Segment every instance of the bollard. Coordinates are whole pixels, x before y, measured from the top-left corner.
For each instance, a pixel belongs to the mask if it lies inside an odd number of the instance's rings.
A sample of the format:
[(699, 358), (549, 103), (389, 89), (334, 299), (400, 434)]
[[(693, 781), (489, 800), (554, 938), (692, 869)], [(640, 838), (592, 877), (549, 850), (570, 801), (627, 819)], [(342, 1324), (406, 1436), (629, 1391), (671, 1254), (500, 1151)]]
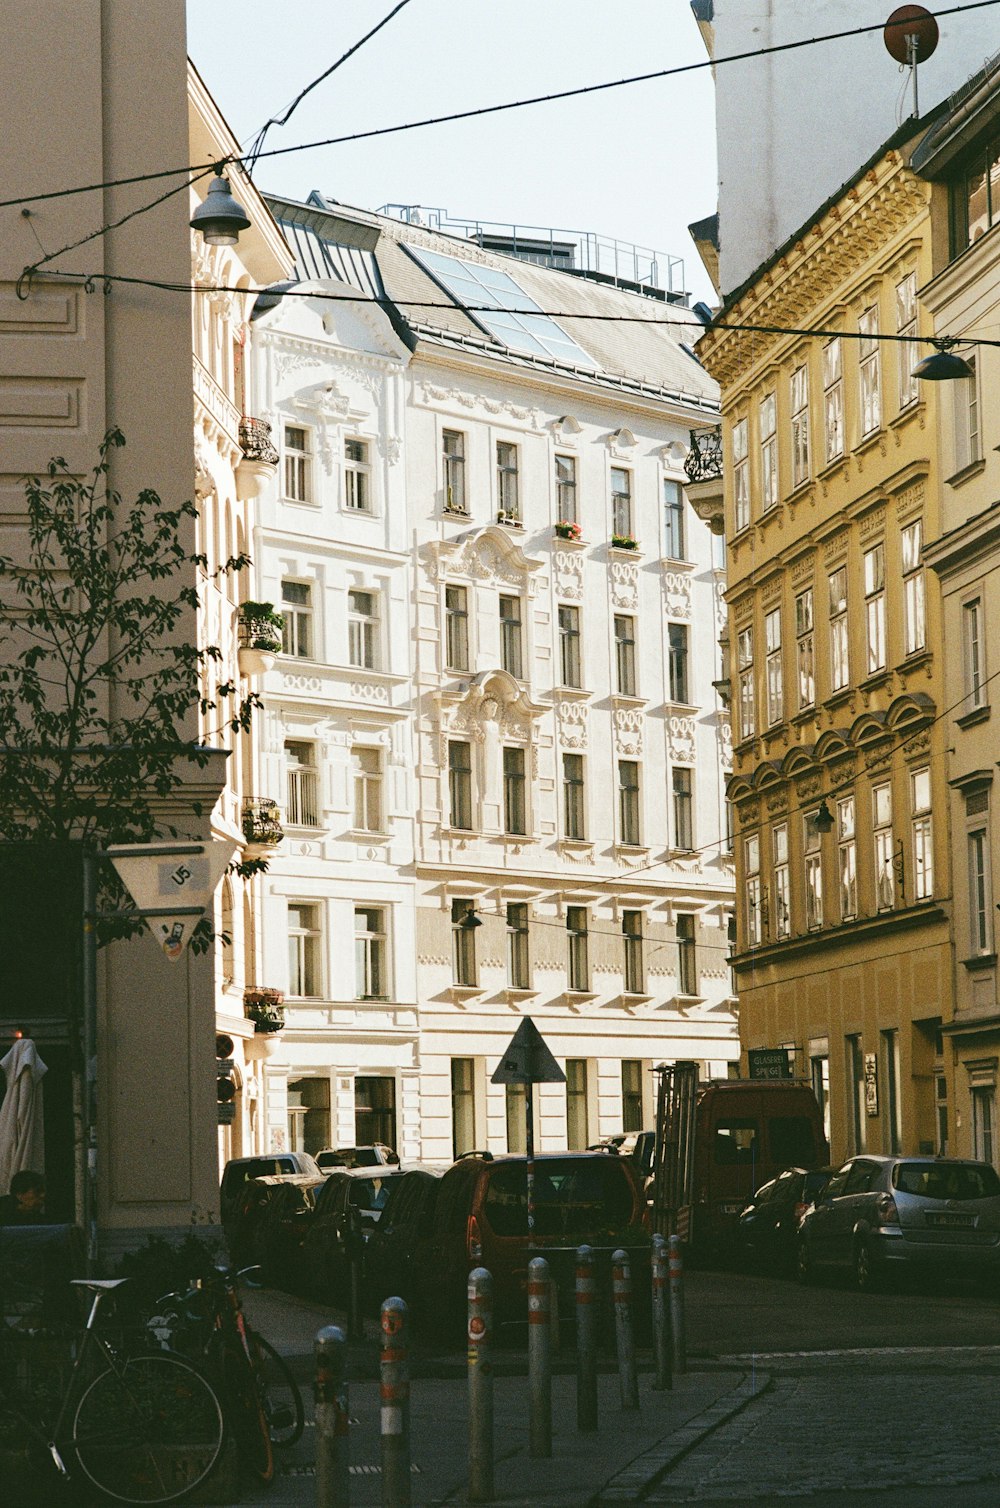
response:
[(577, 1367), (577, 1427), (579, 1432), (592, 1432), (598, 1428), (597, 1351), (597, 1311), (593, 1251), (588, 1245), (582, 1245), (577, 1249), (575, 1276)]
[(529, 1438), (529, 1455), (533, 1458), (551, 1457), (552, 1451), (551, 1388), (551, 1340), (549, 1263), (543, 1258), (537, 1257), (529, 1261), (527, 1290), (528, 1298)]
[(684, 1311), (683, 1273), (683, 1258), (680, 1238), (676, 1234), (669, 1237), (669, 1292), (674, 1372), (681, 1374), (686, 1373), (686, 1341)]
[(469, 1389), (468, 1498), (471, 1503), (492, 1503), (494, 1495), (494, 1432), (492, 1346), (493, 1324), (493, 1280), (488, 1270), (480, 1267), (470, 1273), (468, 1281), (468, 1381)]
[(315, 1338), (315, 1379), (314, 1383), (316, 1448), (316, 1508), (350, 1508), (348, 1388), (346, 1374), (346, 1338), (340, 1327), (328, 1326), (319, 1330)]
[(654, 1235), (652, 1241), (651, 1264), (652, 1288), (652, 1314), (655, 1370), (654, 1390), (671, 1389), (673, 1385), (672, 1368), (672, 1342), (667, 1290), (668, 1250), (666, 1240), (660, 1235)]
[(612, 1256), (612, 1273), (615, 1325), (622, 1408), (628, 1410), (639, 1409), (639, 1402), (634, 1340), (631, 1309), (631, 1280), (629, 1259), (625, 1250), (617, 1249)]
[(410, 1387), (407, 1342), (407, 1305), (400, 1297), (389, 1297), (381, 1306), (380, 1412), (381, 1422), (382, 1508), (411, 1508), (410, 1423)]

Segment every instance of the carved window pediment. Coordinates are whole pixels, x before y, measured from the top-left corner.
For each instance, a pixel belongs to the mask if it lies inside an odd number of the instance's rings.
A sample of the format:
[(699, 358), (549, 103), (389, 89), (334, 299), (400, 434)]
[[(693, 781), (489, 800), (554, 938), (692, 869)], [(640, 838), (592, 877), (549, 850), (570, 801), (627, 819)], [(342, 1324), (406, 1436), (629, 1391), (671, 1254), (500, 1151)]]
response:
[(542, 567), (543, 561), (526, 555), (520, 543), (504, 528), (493, 524), (461, 534), (456, 538), (432, 541), (429, 548), (438, 577), (464, 577), (486, 585), (513, 586), (533, 596), (535, 588), (534, 576)]

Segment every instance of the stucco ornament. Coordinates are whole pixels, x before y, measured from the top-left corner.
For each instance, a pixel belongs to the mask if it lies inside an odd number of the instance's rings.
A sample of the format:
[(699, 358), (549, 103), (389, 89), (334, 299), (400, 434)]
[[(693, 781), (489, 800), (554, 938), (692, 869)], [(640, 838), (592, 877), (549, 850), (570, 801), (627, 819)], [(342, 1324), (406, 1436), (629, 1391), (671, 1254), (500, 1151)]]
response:
[(431, 541), (430, 549), (436, 557), (434, 573), (438, 579), (464, 577), (477, 581), (484, 585), (512, 586), (534, 597), (536, 585), (534, 574), (541, 569), (543, 562), (526, 555), (520, 545), (507, 530), (495, 525), (488, 525), (483, 528), (467, 532), (454, 539)]
[(669, 616), (676, 619), (690, 620), (692, 613), (692, 599), (690, 578), (686, 574), (678, 572), (665, 572), (663, 578), (666, 611)]
[(612, 601), (617, 608), (634, 609), (638, 606), (638, 567), (634, 562), (614, 560), (611, 563), (611, 583)]
[(693, 764), (695, 760), (696, 742), (696, 725), (693, 717), (671, 716), (668, 723), (669, 750), (671, 759), (678, 762)]
[(576, 701), (562, 701), (558, 707), (558, 736), (561, 746), (569, 750), (586, 750), (588, 742), (588, 722), (589, 710), (586, 702)]
[(629, 707), (615, 707), (613, 715), (616, 748), (620, 754), (638, 756), (642, 751), (644, 715), (641, 709)]
[(584, 593), (583, 570), (583, 557), (577, 550), (557, 549), (554, 555), (555, 581), (557, 593), (561, 598), (573, 600), (582, 598)]

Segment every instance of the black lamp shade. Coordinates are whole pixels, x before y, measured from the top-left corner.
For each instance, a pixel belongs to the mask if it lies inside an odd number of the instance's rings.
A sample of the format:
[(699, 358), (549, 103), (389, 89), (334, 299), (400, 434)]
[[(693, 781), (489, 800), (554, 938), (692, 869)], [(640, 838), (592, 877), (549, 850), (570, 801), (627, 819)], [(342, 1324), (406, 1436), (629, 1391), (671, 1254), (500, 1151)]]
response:
[(483, 922), (475, 910), (469, 910), (462, 919), (459, 925), (464, 930), (473, 930), (482, 926)]
[(232, 195), (228, 180), (220, 175), (213, 178), (205, 199), (195, 212), (190, 222), (191, 227), (202, 234), (206, 243), (212, 245), (235, 245), (238, 241), (240, 231), (249, 228), (251, 223), (243, 207)]
[(828, 833), (833, 829), (834, 819), (825, 798), (813, 815), (813, 825), (820, 834)]
[(917, 379), (935, 381), (962, 380), (971, 377), (974, 373), (966, 360), (950, 351), (938, 350), (919, 362), (913, 369), (913, 374)]

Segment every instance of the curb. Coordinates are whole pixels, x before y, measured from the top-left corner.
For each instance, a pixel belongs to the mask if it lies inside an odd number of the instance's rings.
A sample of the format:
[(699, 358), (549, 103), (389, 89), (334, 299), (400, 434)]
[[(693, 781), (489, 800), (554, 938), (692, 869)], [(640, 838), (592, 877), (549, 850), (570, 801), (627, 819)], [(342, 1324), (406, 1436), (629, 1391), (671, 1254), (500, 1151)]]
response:
[(744, 1376), (732, 1391), (663, 1439), (615, 1475), (589, 1500), (588, 1508), (600, 1508), (606, 1504), (639, 1501), (682, 1459), (699, 1445), (712, 1433), (769, 1390), (772, 1384), (772, 1374), (759, 1372), (753, 1377)]

